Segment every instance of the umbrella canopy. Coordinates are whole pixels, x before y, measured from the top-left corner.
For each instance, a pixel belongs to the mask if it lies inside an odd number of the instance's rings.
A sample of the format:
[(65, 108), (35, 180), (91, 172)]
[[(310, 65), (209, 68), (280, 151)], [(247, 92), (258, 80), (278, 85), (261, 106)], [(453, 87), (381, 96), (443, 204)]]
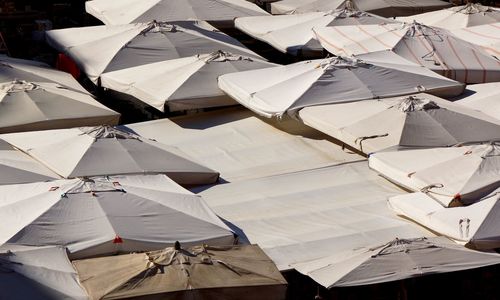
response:
[(332, 0), (283, 0), (271, 4), (271, 12), (274, 14), (295, 14), (319, 11), (326, 11), (347, 6), (353, 6), (360, 10), (376, 14), (384, 17), (407, 16), (425, 12), (437, 10), (452, 6), (449, 2), (434, 0)]
[(451, 238), (461, 244), (465, 244), (470, 247), (481, 249), (492, 249), (500, 247), (500, 228), (499, 224), (500, 210), (500, 194), (498, 190), (478, 202), (468, 206), (462, 207), (445, 208), (439, 203), (424, 193), (415, 193), (391, 197), (389, 200), (389, 206), (399, 214), (404, 216), (438, 233)]
[(481, 113), (428, 94), (417, 94), (410, 96), (337, 104), (307, 107), (299, 111), (299, 116), (304, 123), (325, 133), (367, 154), (394, 146), (409, 147), (442, 147), (455, 145), (462, 142), (500, 140), (500, 121)]
[(64, 178), (104, 175), (135, 174), (150, 173), (164, 173), (179, 184), (193, 185), (198, 184), (211, 184), (218, 180), (218, 173), (191, 160), (186, 154), (174, 147), (165, 145), (146, 138), (108, 126), (97, 126), (55, 130), (7, 134), (1, 137), (6, 141), (43, 164)]
[(466, 5), (453, 7), (441, 10), (405, 17), (398, 18), (399, 21), (408, 22), (416, 21), (430, 26), (434, 26), (446, 29), (453, 29), (462, 28), (500, 22), (500, 10), (493, 7), (484, 6), (478, 3), (467, 3)]
[(201, 198), (187, 191), (163, 175), (143, 175), (141, 176), (120, 176), (65, 180), (17, 185), (8, 185), (0, 186), (0, 222), (3, 229), (0, 233), (0, 243), (35, 246), (58, 245), (67, 246), (72, 259), (107, 254), (160, 249), (177, 241), (189, 244), (196, 244), (204, 242), (220, 245), (233, 244), (233, 234), (210, 209)]
[(465, 28), (456, 29), (450, 30), (454, 35), (473, 44), (478, 45), (488, 53), (498, 58), (500, 57), (500, 22), (496, 22), (498, 23), (493, 23)]
[(479, 83), (500, 81), (500, 61), (489, 54), (480, 47), (457, 37), (447, 30), (428, 26), (415, 22), (414, 23), (350, 26), (346, 26), (331, 28), (326, 27), (314, 29), (316, 36), (326, 50), (336, 55), (355, 55), (362, 59), (368, 59), (374, 54), (385, 53), (390, 57), (399, 57), (426, 67), (440, 74), (455, 80), (466, 83)]
[(294, 55), (300, 55), (304, 56), (310, 53), (322, 53), (323, 49), (321, 45), (315, 38), (312, 27), (329, 27), (350, 25), (371, 24), (391, 23), (396, 22), (391, 19), (380, 17), (376, 15), (349, 8), (345, 8), (323, 12), (316, 12), (293, 15), (269, 16), (245, 17), (235, 19), (235, 27), (249, 35), (255, 38), (265, 42), (282, 52)]
[(476, 110), (480, 111), (495, 118), (500, 120), (500, 101), (497, 100), (500, 98), (500, 83), (496, 82), (497, 83), (491, 83), (471, 85), (467, 85), (465, 92), (461, 95), (452, 100), (456, 100), (456, 103), (470, 108)]
[(355, 59), (339, 57), (320, 60), (304, 61), (289, 65), (257, 70), (228, 74), (219, 77), (219, 87), (241, 104), (261, 115), (268, 117), (281, 116), (287, 112), (293, 116), (301, 108), (316, 105), (338, 103), (411, 94), (420, 91), (443, 96), (451, 96), (460, 94), (463, 90), (463, 85), (432, 72), (423, 67), (412, 64), (400, 64), (388, 61), (367, 62)]
[[(385, 244), (369, 248), (364, 248), (345, 253), (330, 256), (322, 259), (324, 263), (329, 262), (326, 268), (308, 268), (299, 265), (295, 267), (300, 271), (307, 274), (327, 288), (353, 286), (374, 284), (439, 273), (445, 273), (483, 267), (500, 263), (500, 254), (474, 251), (453, 243), (442, 237), (431, 238), (395, 239)], [(344, 256), (343, 260), (338, 260), (339, 256)]]
[(185, 249), (179, 247), (144, 253), (139, 253), (74, 261), (81, 283), (86, 289), (91, 299), (111, 299), (137, 297), (144, 299), (206, 299), (214, 300), (221, 299), (285, 299), (286, 289), (286, 282), (274, 264), (257, 245), (218, 247), (204, 245)]
[(15, 148), (4, 140), (0, 139), (0, 185), (9, 184), (15, 184), (33, 182), (45, 181), (60, 178), (58, 175), (40, 163), (24, 153)]
[(66, 249), (61, 247), (25, 247), (13, 245), (4, 245), (0, 250), (0, 285), (2, 298), (7, 299), (36, 299), (45, 300), (68, 299), (88, 299), (88, 297), (83, 289), (79, 284), (76, 272), (68, 258), (66, 253)]
[(423, 191), (445, 206), (452, 206), (464, 204), (470, 204), (489, 194), (500, 186), (500, 147), (498, 143), (493, 142), (488, 144), (481, 144), (444, 148), (422, 149), (416, 150), (380, 152), (371, 155), (369, 159), (369, 166), (390, 180), (415, 191)]
[(266, 62), (259, 56), (234, 39), (216, 30), (206, 22), (194, 21), (182, 21), (184, 22), (160, 23), (155, 22), (126, 25), (74, 28), (51, 31), (47, 33), (50, 44), (74, 59), (85, 72), (89, 78), (103, 87), (131, 95), (161, 111), (167, 107), (172, 111), (236, 104), (217, 87), (217, 77), (226, 73), (262, 68), (275, 65)]
[(234, 17), (264, 15), (269, 14), (256, 5), (244, 0), (141, 0), (124, 0), (120, 2), (104, 0), (92, 0), (85, 3), (86, 11), (107, 25), (111, 25), (146, 22), (153, 20), (164, 21), (178, 21), (191, 19), (195, 19), (209, 21), (217, 23), (223, 26), (232, 26)]

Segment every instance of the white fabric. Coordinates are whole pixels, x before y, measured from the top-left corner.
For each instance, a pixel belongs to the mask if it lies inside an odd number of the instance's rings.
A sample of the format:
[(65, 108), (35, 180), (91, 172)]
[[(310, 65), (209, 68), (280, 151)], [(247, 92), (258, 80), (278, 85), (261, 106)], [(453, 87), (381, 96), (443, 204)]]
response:
[[(418, 94), (411, 96), (362, 101), (358, 102), (323, 105), (307, 107), (299, 111), (299, 116), (304, 123), (329, 135), (367, 154), (395, 146), (400, 145), (403, 136), (411, 135), (416, 144), (418, 140), (422, 140), (428, 144), (420, 144), (416, 146), (450, 146), (446, 144), (439, 145), (445, 139), (439, 140), (439, 133), (431, 137), (429, 130), (433, 125), (429, 124), (430, 119), (424, 119), (412, 121), (411, 128), (406, 127), (408, 118), (415, 112), (401, 110), (399, 106), (411, 97), (417, 101), (431, 101), (437, 105), (436, 109), (446, 110), (442, 114), (449, 114), (451, 119), (448, 124), (440, 124), (446, 126), (453, 124), (457, 128), (472, 126), (466, 122), (459, 122), (460, 117), (464, 115), (487, 123), (494, 123), (500, 126), (500, 121), (487, 115), (461, 106), (428, 94)], [(475, 138), (478, 133), (472, 133), (469, 138)], [(451, 139), (457, 144), (457, 137)], [(438, 121), (443, 121), (437, 115)], [(500, 131), (498, 137), (500, 138)]]
[(471, 27), (451, 30), (452, 33), (456, 36), (471, 43), (481, 46), (485, 51), (496, 57), (500, 57), (500, 22), (495, 22), (497, 23), (492, 23), (483, 25), (479, 25)]
[(180, 184), (207, 184), (214, 183), (218, 177), (218, 173), (195, 162), (187, 155), (175, 147), (169, 146), (107, 126), (96, 126), (54, 130), (36, 131), (1, 135), (3, 139), (9, 143), (43, 164), (59, 175), (65, 178), (105, 175), (158, 173), (168, 174), (172, 179)]
[(499, 146), (495, 144), (485, 144), (481, 145), (474, 145), (453, 147), (398, 151), (379, 152), (371, 155), (369, 159), (370, 168), (374, 169), (385, 177), (394, 182), (415, 191), (422, 190), (445, 206), (452, 204), (452, 200), (457, 200), (466, 204), (472, 203), (485, 196), (500, 186), (500, 163)]
[(0, 226), (5, 229), (0, 232), (0, 244), (6, 243), (35, 246), (56, 245), (67, 246), (72, 258), (77, 258), (123, 252), (141, 251), (159, 249), (171, 245), (176, 241), (190, 245), (205, 242), (217, 244), (232, 244), (233, 234), (211, 210), (201, 198), (185, 190), (163, 175), (92, 177), (88, 180), (77, 179), (35, 183), (20, 185), (5, 185), (0, 187)]
[[(213, 21), (230, 21), (239, 14), (238, 16), (257, 15), (265, 15), (267, 13), (254, 4), (244, 0), (220, 0), (213, 1), (201, 0), (179, 0), (170, 2), (170, 9), (158, 8), (165, 13), (159, 21), (175, 21), (191, 19), (195, 19)], [(87, 12), (108, 25), (132, 23), (142, 15), (162, 1), (160, 0), (125, 0), (121, 1), (97, 0), (85, 1), (85, 7)], [(220, 10), (217, 11), (212, 8), (215, 6)]]
[(452, 6), (449, 2), (433, 0), (353, 0), (349, 1), (343, 0), (283, 0), (271, 4), (271, 12), (274, 14), (297, 14), (318, 11), (325, 11), (340, 8), (347, 6), (353, 6), (360, 10), (375, 13), (375, 14), (387, 17), (393, 17), (403, 15), (410, 15), (427, 11), (431, 11)]
[(445, 208), (439, 203), (424, 193), (413, 193), (405, 195), (396, 196), (389, 199), (389, 205), (397, 213), (415, 221), (428, 228), (438, 233), (451, 238), (461, 244), (466, 244), (473, 247), (481, 249), (491, 249), (500, 247), (500, 235), (498, 215), (500, 207), (499, 202), (500, 194), (496, 193), (480, 201), (469, 206), (461, 207)]
[(328, 141), (328, 137), (312, 129), (292, 120), (268, 123), (260, 119), (244, 108), (230, 108), (218, 112), (202, 113), (194, 115), (139, 123), (127, 125), (127, 128), (145, 137), (154, 139), (164, 144), (176, 147), (198, 161), (202, 161), (207, 167), (216, 169), (225, 181), (233, 182), (253, 178), (257, 178), (338, 164), (350, 161), (364, 159), (360, 155), (345, 152), (338, 146)]
[(425, 24), (429, 26), (434, 26), (446, 29), (455, 29), (481, 25), (499, 22), (500, 20), (500, 10), (493, 7), (484, 6), (478, 3), (468, 3), (468, 4), (431, 12), (405, 17), (400, 17), (396, 19), (407, 23), (415, 21)]
[(467, 83), (475, 83), (494, 82), (500, 80), (500, 61), (478, 46), (467, 40), (463, 40), (453, 34), (448, 30), (431, 27), (418, 23), (406, 23), (402, 24), (393, 24), (345, 26), (314, 28), (316, 37), (324, 48), (335, 55), (354, 55), (362, 59), (366, 59), (365, 55), (372, 53), (386, 53), (395, 54), (415, 63), (421, 65), (452, 79)]
[(361, 24), (365, 22), (374, 23), (390, 23), (394, 20), (384, 18), (371, 14), (353, 10), (336, 10), (327, 12), (316, 12), (292, 15), (270, 16), (242, 17), (235, 20), (235, 27), (249, 35), (255, 38), (265, 42), (282, 52), (297, 55), (298, 51), (305, 46), (305, 44), (315, 39), (312, 29), (316, 27), (336, 26), (347, 25)]
[(413, 224), (398, 218), (388, 208), (386, 204), (387, 197), (404, 193), (400, 189), (378, 176), (368, 169), (366, 162), (359, 162), (330, 167), (218, 185), (205, 190), (200, 193), (217, 214), (241, 230), (251, 243), (256, 243), (265, 251), (281, 270), (292, 269), (294, 264), (302, 263), (350, 250), (388, 242), (397, 237), (406, 238), (428, 236), (432, 234)]
[(480, 111), (485, 114), (489, 115), (499, 120), (500, 120), (500, 101), (498, 101), (500, 98), (500, 83), (486, 83), (484, 84), (467, 85), (465, 93), (464, 91), (464, 96), (460, 96), (455, 99), (457, 104), (463, 105), (472, 109)]
[(79, 284), (77, 274), (67, 256), (65, 248), (59, 247), (21, 247), (14, 245), (4, 245), (0, 250), (0, 285), (2, 297), (8, 299), (88, 299), (88, 296), (84, 290)]
[(460, 94), (463, 90), (463, 85), (439, 75), (423, 67), (410, 63), (401, 64), (384, 59), (375, 62), (367, 61), (360, 61), (350, 58), (337, 57), (320, 60), (304, 61), (288, 65), (228, 74), (219, 77), (219, 87), (241, 104), (261, 115), (267, 117), (281, 116), (287, 112), (293, 116), (300, 108), (316, 105), (357, 101), (367, 99), (391, 97), (410, 94), (421, 91), (442, 96), (451, 96)]

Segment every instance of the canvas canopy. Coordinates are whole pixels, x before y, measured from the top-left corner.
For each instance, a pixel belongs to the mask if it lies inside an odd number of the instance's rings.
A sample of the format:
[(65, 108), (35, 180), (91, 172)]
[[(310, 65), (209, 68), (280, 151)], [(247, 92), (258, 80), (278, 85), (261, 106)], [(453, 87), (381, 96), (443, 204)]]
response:
[(328, 166), (364, 159), (359, 155), (342, 150), (339, 146), (329, 141), (327, 136), (313, 129), (293, 120), (283, 120), (279, 122), (272, 120), (262, 120), (244, 108), (236, 107), (212, 112), (131, 124), (124, 128), (167, 145), (174, 146), (211, 168), (215, 168), (220, 172), (222, 180), (232, 182)]
[(450, 30), (454, 35), (473, 44), (478, 45), (488, 53), (498, 58), (500, 57), (500, 22), (495, 22), (497, 23), (492, 23), (465, 28), (456, 29)]
[(491, 249), (500, 247), (500, 232), (498, 223), (500, 212), (500, 195), (498, 190), (480, 201), (469, 206), (463, 207), (445, 208), (439, 203), (424, 193), (415, 193), (393, 197), (389, 199), (389, 205), (397, 213), (415, 221), (438, 233), (449, 237), (461, 244), (465, 244), (469, 247), (481, 249)]
[(104, 175), (157, 173), (166, 174), (177, 183), (186, 185), (205, 184), (211, 184), (218, 180), (218, 173), (195, 162), (186, 154), (174, 147), (165, 145), (138, 135), (108, 126), (97, 126), (95, 127), (88, 127), (9, 134), (3, 135), (2, 138), (9, 143), (43, 164), (64, 178)]
[(86, 11), (107, 25), (111, 25), (146, 22), (153, 20), (164, 21), (180, 21), (184, 20), (195, 19), (215, 22), (223, 26), (231, 26), (234, 18), (244, 16), (266, 15), (268, 13), (261, 9), (256, 5), (244, 0), (141, 0), (124, 0), (120, 2), (104, 0), (92, 0), (85, 3)]
[(65, 248), (52, 246), (50, 247), (26, 247), (11, 245), (4, 245), (0, 250), (0, 283), (1, 295), (3, 299), (36, 299), (45, 300), (68, 299), (89, 299), (84, 290), (79, 284), (76, 272), (67, 256)]
[(54, 47), (72, 57), (92, 81), (112, 90), (132, 96), (161, 111), (167, 108), (171, 111), (202, 108), (235, 104), (236, 103), (217, 88), (217, 77), (226, 73), (269, 67), (275, 65), (266, 62), (259, 56), (246, 48), (236, 40), (216, 30), (206, 22), (196, 21), (181, 21), (183, 22), (162, 23), (154, 22), (128, 25), (84, 27), (54, 30), (47, 33), (49, 43)]
[(426, 67), (446, 77), (465, 83), (480, 83), (500, 81), (500, 61), (486, 52), (480, 47), (454, 35), (450, 31), (413, 22), (404, 24), (393, 24), (346, 26), (330, 28), (326, 27), (314, 29), (316, 36), (324, 48), (335, 55), (355, 55), (362, 59), (369, 59), (373, 53), (388, 55), (388, 59), (395, 59), (399, 56), (404, 59)]
[(494, 7), (484, 6), (479, 3), (472, 3), (472, 2), (462, 6), (458, 6), (411, 16), (398, 18), (398, 20), (405, 22), (411, 22), (415, 21), (430, 26), (434, 26), (446, 29), (452, 29), (463, 28), (493, 23), (500, 22), (500, 10)]
[(329, 288), (375, 284), (440, 273), (444, 273), (464, 270), (499, 264), (500, 260), (500, 255), (493, 253), (488, 253), (470, 250), (462, 246), (457, 245), (442, 237), (429, 238), (395, 239), (387, 243), (368, 248), (364, 248), (345, 253), (345, 260), (338, 261), (336, 257), (332, 258), (327, 257), (317, 262), (318, 268), (310, 267), (311, 263), (295, 266), (298, 270), (310, 276), (318, 282)]
[(229, 74), (224, 75), (219, 77), (219, 87), (238, 102), (260, 115), (267, 117), (281, 116), (287, 113), (293, 116), (302, 108), (317, 105), (350, 102), (369, 99), (391, 97), (410, 94), (417, 92), (425, 92), (441, 96), (451, 96), (460, 94), (463, 90), (463, 85), (457, 82), (438, 75), (423, 67), (412, 64), (402, 64), (385, 60), (373, 62), (344, 57), (336, 57), (319, 60), (303, 61), (289, 65)]
[(322, 12), (316, 12), (292, 15), (270, 16), (242, 17), (235, 20), (235, 27), (249, 35), (257, 39), (265, 42), (282, 52), (294, 55), (300, 55), (304, 56), (321, 53), (323, 52), (323, 47), (316, 39), (312, 30), (313, 27), (327, 27), (351, 25), (391, 23), (395, 22), (394, 20), (353, 9), (345, 8)]
[(400, 194), (404, 192), (369, 169), (366, 162), (359, 162), (336, 166), (218, 185), (205, 190), (200, 193), (217, 214), (235, 226), (236, 230), (241, 230), (240, 241), (245, 237), (252, 243), (257, 243), (276, 264), (280, 270), (292, 269), (295, 264), (307, 262), (363, 247), (384, 244), (396, 238), (413, 238), (433, 235), (421, 227), (399, 218), (387, 207), (387, 197)]
[(108, 124), (114, 125), (118, 123), (120, 115), (104, 106), (91, 97), (69, 74), (47, 68), (37, 63), (26, 63), (22, 60), (16, 60), (1, 56), (0, 61), (0, 102), (2, 103), (0, 111), (0, 133), (50, 129), (77, 126)]
[(257, 245), (222, 247), (205, 246), (186, 248), (168, 248), (158, 251), (73, 261), (81, 282), (88, 292), (91, 299), (110, 299), (138, 297), (142, 299), (204, 299), (214, 300), (233, 299), (259, 299), (272, 300), (285, 299), (286, 287), (286, 282), (273, 263)]
[(0, 185), (9, 184), (15, 184), (32, 182), (45, 181), (59, 178), (59, 176), (43, 165), (29, 156), (15, 148), (4, 140), (0, 139)]
[(497, 100), (500, 98), (500, 83), (488, 83), (484, 84), (468, 85), (464, 93), (452, 100), (456, 100), (456, 103), (470, 108), (476, 110), (480, 111), (495, 118), (500, 120), (500, 101)]
[(72, 259), (116, 253), (123, 253), (161, 249), (178, 241), (190, 245), (206, 242), (215, 245), (233, 244), (233, 234), (211, 210), (199, 196), (194, 195), (176, 184), (164, 175), (142, 175), (140, 176), (128, 176), (98, 177), (14, 185), (0, 186), (0, 225), (3, 229), (0, 233), (0, 244), (6, 243), (33, 246), (59, 245), (67, 247)]
[(476, 144), (444, 148), (421, 149), (417, 150), (379, 152), (371, 155), (369, 159), (370, 167), (390, 180), (415, 191), (423, 191), (446, 207), (473, 203), (500, 187), (500, 146), (495, 142), (483, 144)]
[(325, 133), (367, 154), (392, 147), (439, 147), (452, 146), (462, 142), (500, 140), (500, 120), (491, 117), (479, 112), (428, 94), (416, 94), (409, 96), (336, 104), (307, 107), (299, 111), (300, 118), (304, 123)]
[(274, 14), (296, 14), (319, 11), (326, 11), (347, 6), (353, 6), (357, 9), (385, 17), (406, 16), (436, 10), (452, 6), (449, 2), (434, 0), (283, 0), (271, 4), (271, 12)]

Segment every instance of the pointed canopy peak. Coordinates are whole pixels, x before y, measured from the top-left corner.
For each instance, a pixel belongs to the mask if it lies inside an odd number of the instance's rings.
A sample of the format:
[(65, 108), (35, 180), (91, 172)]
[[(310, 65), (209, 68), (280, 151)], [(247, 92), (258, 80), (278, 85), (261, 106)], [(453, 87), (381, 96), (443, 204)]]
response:
[(336, 16), (338, 18), (357, 18), (366, 16), (370, 16), (370, 14), (363, 11), (358, 10), (355, 8), (344, 7), (346, 8), (331, 10), (325, 14), (325, 16), (332, 15)]
[(433, 109), (438, 109), (441, 107), (436, 103), (428, 99), (423, 98), (419, 98), (415, 96), (411, 96), (404, 98), (397, 106), (397, 108), (403, 112), (407, 113), (408, 112), (419, 111)]
[(346, 10), (355, 11), (357, 8), (355, 4), (352, 0), (346, 0), (344, 3), (344, 7)]
[[(211, 265), (214, 263), (208, 250), (211, 249), (206, 245), (191, 247), (189, 250), (181, 248), (180, 243), (176, 242), (176, 246), (167, 248), (162, 250), (147, 252), (145, 254), (150, 264), (157, 266), (164, 266), (186, 264), (194, 265), (195, 264), (207, 264)], [(218, 259), (216, 262), (220, 262)]]
[(156, 33), (161, 32), (171, 32), (173, 33), (182, 31), (179, 26), (166, 22), (159, 22), (155, 20), (151, 21), (153, 22), (148, 23), (148, 26), (140, 33), (144, 34), (150, 32)]
[(140, 140), (140, 137), (134, 134), (124, 131), (118, 129), (114, 127), (107, 125), (99, 125), (101, 126), (87, 127), (82, 127), (78, 128), (82, 131), (82, 135), (85, 134), (90, 136), (96, 139), (105, 139), (109, 138), (124, 139), (133, 139)]
[(207, 63), (214, 62), (219, 62), (236, 61), (243, 60), (252, 61), (254, 60), (249, 57), (233, 54), (229, 52), (221, 50), (217, 50), (205, 56), (199, 55), (197, 56), (201, 59)]
[(425, 25), (414, 20), (412, 23), (406, 23), (402, 25), (408, 28), (405, 34), (406, 37), (422, 36), (426, 37), (427, 36), (431, 36), (440, 35), (441, 33), (438, 28), (433, 27)]
[(499, 157), (500, 155), (500, 141), (493, 141), (488, 145), (481, 156), (484, 158)]
[[(125, 192), (125, 191), (118, 181), (113, 181), (115, 182), (110, 181), (108, 177), (98, 177), (86, 178), (88, 177), (81, 178), (72, 186), (66, 190), (63, 196), (67, 194), (75, 194), (88, 193), (93, 196), (98, 192)], [(57, 191), (57, 188), (51, 188), (51, 191)]]
[(37, 84), (29, 82), (22, 80), (14, 80), (14, 81), (6, 83), (1, 84), (0, 86), (0, 90), (5, 93), (12, 93), (29, 91), (38, 89), (40, 88)]
[(451, 10), (458, 13), (469, 14), (476, 14), (480, 13), (491, 12), (492, 10), (489, 6), (485, 6), (479, 3), (468, 2), (466, 5), (449, 8)]
[[(378, 253), (372, 256), (374, 258), (378, 256), (384, 255), (388, 255), (396, 253), (403, 252), (407, 253), (413, 250), (424, 249), (432, 247), (437, 247), (437, 246), (427, 241), (427, 239), (425, 238), (401, 239), (397, 238), (390, 242), (380, 247)], [(369, 249), (374, 251), (378, 249), (375, 248), (373, 249)]]
[(322, 60), (318, 66), (319, 69), (321, 67), (324, 71), (338, 69), (344, 69), (357, 68), (363, 62), (360, 60), (355, 58), (351, 58), (339, 56), (335, 57), (329, 58)]

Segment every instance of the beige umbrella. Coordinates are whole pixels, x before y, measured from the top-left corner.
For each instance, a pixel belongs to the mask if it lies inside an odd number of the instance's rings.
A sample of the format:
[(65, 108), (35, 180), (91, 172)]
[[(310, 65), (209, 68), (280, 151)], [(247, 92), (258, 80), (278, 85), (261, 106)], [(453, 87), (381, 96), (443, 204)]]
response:
[(231, 299), (248, 300), (252, 299), (271, 300), (285, 299), (286, 282), (274, 264), (258, 246), (254, 245), (218, 247), (198, 246), (183, 250), (177, 242), (175, 246), (158, 251), (74, 261), (81, 282), (92, 299), (115, 299), (139, 297), (143, 299), (174, 299), (178, 300), (199, 299), (216, 300)]

